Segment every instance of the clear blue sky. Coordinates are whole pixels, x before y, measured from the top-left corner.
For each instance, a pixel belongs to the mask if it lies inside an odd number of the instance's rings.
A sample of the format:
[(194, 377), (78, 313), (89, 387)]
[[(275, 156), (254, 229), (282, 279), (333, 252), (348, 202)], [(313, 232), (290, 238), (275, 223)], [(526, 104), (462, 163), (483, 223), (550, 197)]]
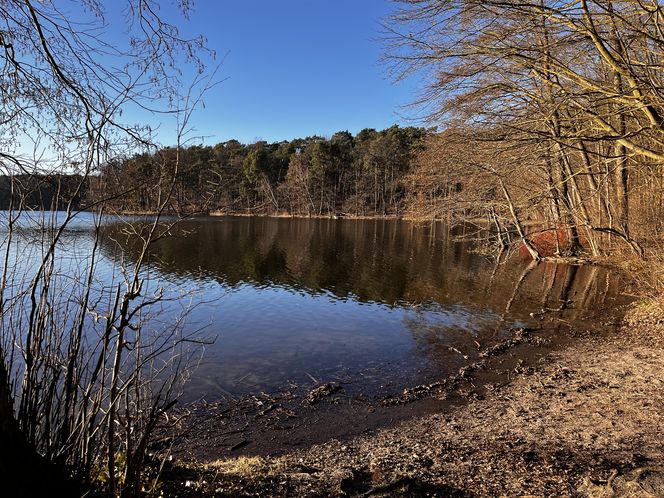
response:
[(408, 113), (401, 107), (413, 101), (415, 90), (413, 82), (395, 84), (388, 80), (379, 61), (382, 52), (380, 22), (395, 7), (390, 0), (244, 0), (240, 1), (198, 0), (190, 22), (182, 31), (189, 34), (198, 32), (207, 36), (209, 46), (224, 60), (219, 76), (227, 79), (206, 97), (206, 108), (195, 115), (196, 135), (206, 135), (205, 143), (215, 143), (232, 138), (248, 143), (260, 139), (272, 141), (312, 135), (329, 135), (340, 130), (348, 130), (354, 133), (366, 127), (381, 129), (396, 124), (408, 125), (401, 115)]

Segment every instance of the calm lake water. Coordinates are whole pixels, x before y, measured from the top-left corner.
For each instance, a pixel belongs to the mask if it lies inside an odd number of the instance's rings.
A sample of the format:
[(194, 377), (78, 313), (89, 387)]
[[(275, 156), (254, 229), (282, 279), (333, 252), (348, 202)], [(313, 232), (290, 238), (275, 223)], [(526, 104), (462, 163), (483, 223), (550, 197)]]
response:
[[(621, 278), (601, 267), (542, 264), (535, 266), (517, 256), (501, 263), (476, 251), (471, 232), (450, 231), (441, 223), (430, 225), (391, 220), (335, 220), (203, 217), (182, 222), (166, 237), (153, 246), (146, 268), (151, 287), (164, 286), (167, 299), (160, 304), (155, 322), (167, 329), (186, 308), (185, 328), (215, 341), (206, 346), (202, 361), (192, 376), (185, 398), (210, 400), (276, 390), (288, 385), (338, 380), (347, 381), (347, 391), (389, 394), (414, 384), (433, 380), (463, 364), (463, 357), (503, 339), (514, 326), (538, 324), (538, 312), (544, 309), (550, 322), (592, 328), (606, 322), (627, 299), (620, 295)], [(98, 277), (102, 286), (119, 277), (112, 269), (120, 259), (131, 263), (138, 255), (121, 231), (123, 224), (107, 219), (107, 234), (102, 241)], [(92, 248), (91, 216), (83, 215), (73, 226), (64, 242), (71, 245), (72, 267)]]

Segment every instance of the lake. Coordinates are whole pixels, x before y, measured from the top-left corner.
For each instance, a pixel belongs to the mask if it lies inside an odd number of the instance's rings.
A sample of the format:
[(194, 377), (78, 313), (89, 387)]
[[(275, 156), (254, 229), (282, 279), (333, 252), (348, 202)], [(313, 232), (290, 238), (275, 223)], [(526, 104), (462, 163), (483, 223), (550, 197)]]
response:
[[(515, 255), (503, 261), (482, 253), (474, 227), (450, 229), (442, 223), (417, 223), (394, 220), (345, 220), (231, 217), (201, 217), (183, 221), (152, 247), (144, 270), (151, 289), (164, 287), (165, 297), (152, 317), (151, 327), (166, 330), (185, 313), (184, 329), (207, 340), (200, 363), (191, 376), (184, 399), (211, 401), (279, 390), (288, 385), (312, 385), (316, 382), (342, 381), (348, 393), (392, 394), (408, 386), (435, 380), (458, 368), (484, 348), (503, 340), (513, 327), (536, 326), (545, 320), (548, 327), (575, 327), (600, 330), (608, 325), (618, 308), (630, 300), (619, 293), (624, 286), (620, 275), (602, 267), (544, 263), (536, 265)], [(99, 288), (109, 288), (118, 281), (117, 262), (133, 263), (139, 254), (122, 230), (126, 225), (115, 218), (107, 218), (97, 273)], [(83, 212), (64, 238), (73, 267), (79, 267), (93, 243), (92, 216)], [(30, 238), (19, 239), (16, 250), (29, 260)]]

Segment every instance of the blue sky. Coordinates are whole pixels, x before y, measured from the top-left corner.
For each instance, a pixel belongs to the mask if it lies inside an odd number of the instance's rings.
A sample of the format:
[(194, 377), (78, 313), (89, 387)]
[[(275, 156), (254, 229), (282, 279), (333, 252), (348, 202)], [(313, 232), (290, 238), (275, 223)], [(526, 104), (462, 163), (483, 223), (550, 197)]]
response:
[(385, 69), (379, 62), (382, 50), (380, 21), (395, 7), (389, 0), (244, 0), (240, 1), (198, 0), (190, 22), (181, 27), (186, 34), (201, 33), (207, 37), (209, 46), (224, 60), (219, 76), (226, 79), (205, 97), (206, 108), (194, 116), (195, 135), (206, 136), (205, 143), (215, 143), (233, 138), (250, 143), (258, 139), (273, 141), (313, 135), (327, 135), (346, 129), (354, 133), (366, 127), (381, 129), (396, 124), (412, 124), (402, 116), (409, 114), (403, 107), (414, 99), (414, 82), (396, 84), (388, 80)]

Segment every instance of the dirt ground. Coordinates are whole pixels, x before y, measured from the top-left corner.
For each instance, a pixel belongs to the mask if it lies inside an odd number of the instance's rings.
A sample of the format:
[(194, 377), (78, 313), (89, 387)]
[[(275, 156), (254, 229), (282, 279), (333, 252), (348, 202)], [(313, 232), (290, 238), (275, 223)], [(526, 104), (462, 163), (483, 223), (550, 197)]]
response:
[[(181, 464), (164, 471), (164, 495), (195, 496), (580, 496), (602, 497), (625, 496), (643, 497), (664, 496), (664, 313), (658, 305), (639, 305), (629, 313), (621, 330), (609, 335), (581, 334), (565, 347), (547, 352), (526, 369), (518, 363), (509, 382), (495, 383), (473, 390), (473, 375), (465, 375), (467, 382), (455, 388), (465, 390), (469, 401), (345, 439), (336, 439), (276, 456), (227, 456), (215, 461)], [(432, 389), (431, 397), (449, 396), (450, 391)]]

